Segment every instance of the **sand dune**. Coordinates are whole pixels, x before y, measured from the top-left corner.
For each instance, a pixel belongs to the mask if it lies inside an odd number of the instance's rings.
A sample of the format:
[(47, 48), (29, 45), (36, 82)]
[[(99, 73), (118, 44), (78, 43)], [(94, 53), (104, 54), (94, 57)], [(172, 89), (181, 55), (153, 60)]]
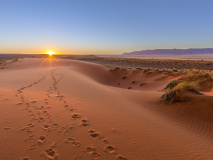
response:
[(42, 59), (21, 59), (4, 64), (4, 69), (0, 70), (0, 160), (38, 160), (47, 159), (70, 160), (91, 160), (95, 159), (106, 160), (127, 160), (157, 159), (161, 160), (200, 159), (213, 159), (212, 127), (213, 123), (212, 115), (213, 111), (212, 107), (213, 103), (211, 92), (207, 95), (188, 95), (190, 101), (183, 104), (165, 105), (158, 102), (159, 97), (163, 94), (162, 90), (170, 80), (176, 77), (152, 71), (145, 72), (141, 70), (131, 69), (118, 69), (112, 70), (100, 65), (84, 62), (68, 60)]

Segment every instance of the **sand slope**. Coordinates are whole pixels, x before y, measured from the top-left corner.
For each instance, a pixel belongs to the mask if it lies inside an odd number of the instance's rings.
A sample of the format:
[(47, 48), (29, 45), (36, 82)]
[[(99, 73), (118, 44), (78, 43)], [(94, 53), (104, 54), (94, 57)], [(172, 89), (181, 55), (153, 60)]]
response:
[[(90, 160), (94, 159), (109, 160), (118, 159), (116, 160), (167, 159), (213, 159), (212, 126), (212, 119), (211, 117), (213, 101), (211, 96), (198, 96), (199, 101), (191, 101), (185, 104), (168, 105), (164, 105), (157, 102), (159, 98), (163, 93), (161, 89), (173, 78), (160, 73), (146, 73), (136, 70), (120, 70), (111, 71), (107, 68), (99, 65), (84, 62), (64, 60), (34, 59), (21, 59), (17, 61), (10, 62), (5, 65), (5, 69), (0, 70), (0, 160), (16, 160), (24, 159), (37, 160), (48, 159), (71, 160)], [(202, 104), (208, 111), (202, 109)], [(193, 98), (194, 94), (189, 98)], [(186, 108), (190, 105), (190, 109)]]

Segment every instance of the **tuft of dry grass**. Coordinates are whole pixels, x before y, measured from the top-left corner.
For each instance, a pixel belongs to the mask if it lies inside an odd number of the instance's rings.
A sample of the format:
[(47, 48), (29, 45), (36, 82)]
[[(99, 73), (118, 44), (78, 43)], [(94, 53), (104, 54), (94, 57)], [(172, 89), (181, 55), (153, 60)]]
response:
[(169, 84), (164, 88), (167, 89), (171, 89), (178, 85), (178, 84), (181, 82), (175, 79), (174, 79), (172, 80), (171, 80)]
[(211, 71), (205, 70), (205, 71), (193, 69), (194, 70), (186, 71), (185, 71), (183, 75), (180, 79), (176, 80), (173, 80), (164, 88), (168, 91), (161, 97), (161, 101), (167, 103), (172, 103), (177, 101), (181, 101), (180, 99), (180, 95), (185, 91), (189, 91), (197, 94), (201, 94), (200, 93), (201, 84), (204, 82), (209, 82), (207, 83), (209, 86), (213, 86), (213, 74)]
[(171, 103), (181, 101), (180, 97), (183, 92), (186, 91), (190, 91), (197, 94), (200, 94), (199, 90), (200, 90), (199, 84), (196, 82), (182, 82), (180, 83), (179, 83), (175, 86), (172, 88), (168, 88), (167, 92), (161, 97), (161, 101), (167, 103)]

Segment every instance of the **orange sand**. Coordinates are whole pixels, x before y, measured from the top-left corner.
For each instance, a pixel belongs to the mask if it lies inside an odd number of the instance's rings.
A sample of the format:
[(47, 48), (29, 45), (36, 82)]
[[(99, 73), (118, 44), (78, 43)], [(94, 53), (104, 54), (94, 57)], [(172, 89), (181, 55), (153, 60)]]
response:
[(212, 119), (213, 112), (211, 108), (213, 105), (211, 94), (201, 96), (189, 95), (189, 99), (196, 99), (184, 104), (164, 105), (159, 103), (158, 100), (163, 93), (162, 90), (173, 77), (159, 73), (151, 72), (146, 74), (139, 70), (132, 69), (111, 71), (107, 68), (100, 65), (84, 62), (67, 60), (33, 59), (20, 59), (17, 61), (11, 62), (7, 62), (0, 73), (0, 160), (40, 160), (47, 159), (70, 160), (91, 160), (95, 159), (106, 160), (140, 160), (144, 159), (149, 160), (163, 160), (204, 159), (213, 159), (212, 127), (213, 117)]

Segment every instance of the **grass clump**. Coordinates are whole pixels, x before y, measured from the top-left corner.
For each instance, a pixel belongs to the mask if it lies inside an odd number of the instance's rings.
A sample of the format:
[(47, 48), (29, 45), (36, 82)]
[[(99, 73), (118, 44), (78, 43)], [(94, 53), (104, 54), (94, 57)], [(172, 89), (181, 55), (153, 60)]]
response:
[(178, 84), (181, 82), (175, 79), (174, 79), (172, 80), (171, 80), (169, 84), (164, 88), (167, 89), (171, 89), (178, 85)]
[(209, 80), (213, 81), (213, 76), (212, 72), (211, 72), (207, 70), (204, 71), (200, 70), (193, 69), (193, 70), (187, 72), (182, 76), (181, 80), (186, 81), (197, 81), (201, 82), (199, 81)]
[(172, 88), (168, 88), (167, 92), (161, 97), (161, 101), (167, 103), (171, 103), (175, 102), (182, 101), (181, 98), (181, 94), (185, 91), (190, 91), (194, 93), (200, 94), (199, 90), (200, 90), (199, 84), (196, 82), (178, 82), (178, 84)]

